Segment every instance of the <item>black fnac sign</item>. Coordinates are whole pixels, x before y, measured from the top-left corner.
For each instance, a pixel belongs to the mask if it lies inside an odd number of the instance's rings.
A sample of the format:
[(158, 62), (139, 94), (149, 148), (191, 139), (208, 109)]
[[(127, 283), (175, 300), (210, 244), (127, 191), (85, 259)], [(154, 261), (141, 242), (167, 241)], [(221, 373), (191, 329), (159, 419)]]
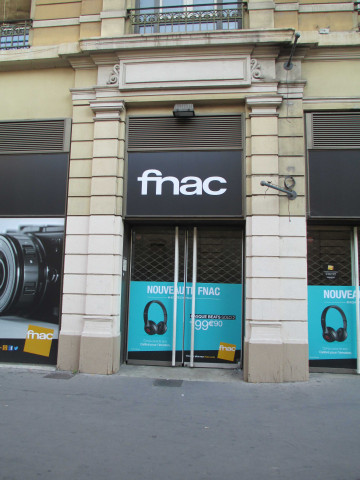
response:
[(215, 217), (242, 217), (242, 160), (240, 151), (200, 151), (192, 152), (129, 152), (128, 160), (126, 216), (131, 217), (192, 217), (196, 216)]
[(309, 151), (309, 195), (310, 217), (329, 218), (360, 218), (360, 191), (359, 187), (360, 165), (360, 153), (359, 149), (353, 150), (347, 149), (348, 150), (313, 150)]

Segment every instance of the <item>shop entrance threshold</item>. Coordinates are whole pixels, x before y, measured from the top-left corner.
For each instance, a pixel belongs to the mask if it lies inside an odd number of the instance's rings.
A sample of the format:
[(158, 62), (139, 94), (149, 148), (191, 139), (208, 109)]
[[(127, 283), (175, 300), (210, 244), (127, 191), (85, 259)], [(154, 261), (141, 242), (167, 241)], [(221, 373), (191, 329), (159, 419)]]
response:
[(172, 380), (194, 381), (215, 382), (238, 382), (243, 380), (243, 372), (238, 368), (234, 369), (208, 368), (194, 368), (172, 367), (156, 366), (132, 365), (122, 364), (116, 375), (128, 377), (148, 378)]

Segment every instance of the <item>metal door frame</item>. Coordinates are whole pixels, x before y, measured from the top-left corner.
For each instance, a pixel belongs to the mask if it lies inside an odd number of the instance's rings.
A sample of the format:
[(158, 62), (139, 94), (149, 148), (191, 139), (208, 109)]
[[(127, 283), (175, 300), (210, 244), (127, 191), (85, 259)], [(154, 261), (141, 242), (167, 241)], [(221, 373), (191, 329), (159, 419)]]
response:
[[(185, 313), (187, 273), (188, 267), (189, 241), (189, 231), (193, 231), (192, 279), (192, 285), (196, 287), (197, 279), (197, 265), (198, 229), (199, 225), (195, 226), (186, 225), (178, 225), (174, 226), (175, 245), (174, 248), (174, 288), (173, 311), (173, 332), (171, 361), (157, 361), (134, 359), (128, 359), (129, 307), (130, 309), (130, 284), (132, 276), (132, 261), (134, 249), (133, 234), (132, 234), (137, 225), (133, 225), (130, 229), (130, 253), (128, 261), (129, 269), (128, 268), (127, 290), (126, 327), (124, 330), (125, 340), (124, 344), (125, 348), (125, 352), (124, 356), (126, 363), (141, 365), (153, 365), (179, 367), (191, 367), (219, 368), (236, 369), (241, 365), (243, 352), (244, 326), (244, 237), (244, 227), (239, 225), (233, 226), (242, 231), (241, 240), (241, 269), (240, 276), (243, 293), (241, 327), (241, 336), (240, 340), (241, 348), (240, 358), (239, 362), (229, 364), (198, 362), (194, 362), (195, 342), (195, 324), (196, 288), (192, 287), (191, 326), (191, 336), (190, 361), (185, 361), (184, 357), (185, 327)], [(179, 229), (183, 227), (184, 233), (184, 287), (183, 312), (182, 317), (183, 327), (182, 331), (183, 335), (181, 361), (176, 361), (176, 328), (178, 319), (177, 310), (178, 293), (179, 263), (179, 251), (180, 247), (179, 238)], [(153, 225), (149, 225), (149, 229), (155, 229), (159, 226)], [(210, 227), (207, 225), (201, 225), (201, 227)], [(224, 225), (220, 227), (225, 227), (228, 225)]]
[(351, 271), (351, 282), (355, 289), (356, 296), (355, 301), (355, 307), (356, 315), (355, 320), (356, 324), (357, 346), (357, 365), (356, 370), (350, 368), (318, 367), (310, 366), (310, 372), (324, 372), (355, 373), (360, 374), (360, 307), (359, 303), (360, 299), (360, 294), (359, 290), (360, 288), (359, 267), (360, 269), (359, 260), (359, 239), (358, 228), (357, 226), (325, 225), (314, 225), (310, 224), (309, 226), (313, 227), (317, 230), (328, 231), (349, 231)]

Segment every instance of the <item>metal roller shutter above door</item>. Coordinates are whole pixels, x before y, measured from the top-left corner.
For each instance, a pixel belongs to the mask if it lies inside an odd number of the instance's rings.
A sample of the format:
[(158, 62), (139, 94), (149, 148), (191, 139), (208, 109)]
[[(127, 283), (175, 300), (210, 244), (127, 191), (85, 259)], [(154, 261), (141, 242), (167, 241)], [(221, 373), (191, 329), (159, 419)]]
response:
[(67, 119), (60, 119), (58, 120), (39, 120), (0, 122), (0, 154), (7, 153), (64, 152), (69, 152), (70, 144), (70, 132), (71, 122)]
[(219, 116), (203, 116), (184, 119), (180, 119), (173, 117), (129, 117), (128, 143), (128, 151), (137, 151), (182, 150), (238, 150), (242, 149), (242, 117), (238, 116), (221, 115)]
[(308, 130), (307, 134), (308, 144), (308, 148), (313, 149), (356, 149), (360, 148), (360, 113), (328, 113), (318, 112), (307, 114), (307, 120)]
[(71, 121), (67, 119), (35, 120), (0, 122), (0, 216), (17, 217), (44, 217), (65, 216), (70, 140), (70, 133)]
[(306, 114), (308, 156), (309, 216), (315, 218), (360, 218), (360, 191), (358, 187), (358, 180), (360, 176), (360, 114), (352, 112), (329, 113), (320, 112)]

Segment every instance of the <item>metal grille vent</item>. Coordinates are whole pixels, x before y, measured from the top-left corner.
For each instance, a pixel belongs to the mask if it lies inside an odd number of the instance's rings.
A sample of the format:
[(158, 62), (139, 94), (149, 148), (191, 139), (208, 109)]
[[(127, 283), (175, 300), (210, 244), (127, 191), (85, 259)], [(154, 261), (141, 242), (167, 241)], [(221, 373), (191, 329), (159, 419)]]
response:
[(242, 246), (241, 232), (237, 230), (227, 231), (219, 229), (219, 230), (208, 231), (203, 232), (199, 230), (198, 262), (197, 269), (197, 278), (198, 282), (207, 283), (223, 283), (240, 284), (242, 272)]
[[(203, 230), (200, 228), (198, 232), (197, 277), (197, 282), (206, 283), (241, 283), (242, 273), (242, 235), (240, 230), (218, 228), (213, 230), (208, 228)], [(135, 281), (174, 282), (174, 275), (175, 229), (171, 227), (164, 227), (152, 232), (138, 226), (133, 233), (133, 258), (131, 279)], [(184, 252), (185, 230), (181, 230), (179, 238), (179, 281), (183, 282), (185, 265)], [(189, 229), (188, 250), (187, 281), (191, 283), (192, 275), (192, 229)]]
[[(347, 286), (352, 285), (351, 268), (350, 231), (346, 230), (341, 231), (328, 231), (309, 228), (307, 241), (308, 245), (308, 285), (333, 286)], [(330, 265), (334, 267), (333, 275), (329, 274), (328, 266)]]
[(70, 123), (65, 120), (45, 120), (43, 121), (26, 121), (0, 122), (0, 153), (23, 153), (46, 152), (65, 152), (69, 151), (69, 136)]
[(311, 113), (311, 143), (310, 148), (319, 149), (345, 149), (360, 148), (360, 114), (356, 113), (337, 113), (335, 114)]
[(146, 281), (153, 282), (160, 281), (173, 282), (174, 276), (174, 244), (175, 240), (174, 233), (174, 228), (169, 228), (159, 229), (158, 232), (148, 232), (142, 228), (137, 228), (134, 233), (133, 242), (133, 258), (131, 279), (134, 281)]
[(226, 149), (235, 150), (242, 149), (242, 127), (241, 116), (205, 116), (183, 119), (172, 117), (135, 117), (129, 119), (128, 144), (128, 149), (133, 151), (158, 150), (193, 150), (197, 149), (210, 150)]

